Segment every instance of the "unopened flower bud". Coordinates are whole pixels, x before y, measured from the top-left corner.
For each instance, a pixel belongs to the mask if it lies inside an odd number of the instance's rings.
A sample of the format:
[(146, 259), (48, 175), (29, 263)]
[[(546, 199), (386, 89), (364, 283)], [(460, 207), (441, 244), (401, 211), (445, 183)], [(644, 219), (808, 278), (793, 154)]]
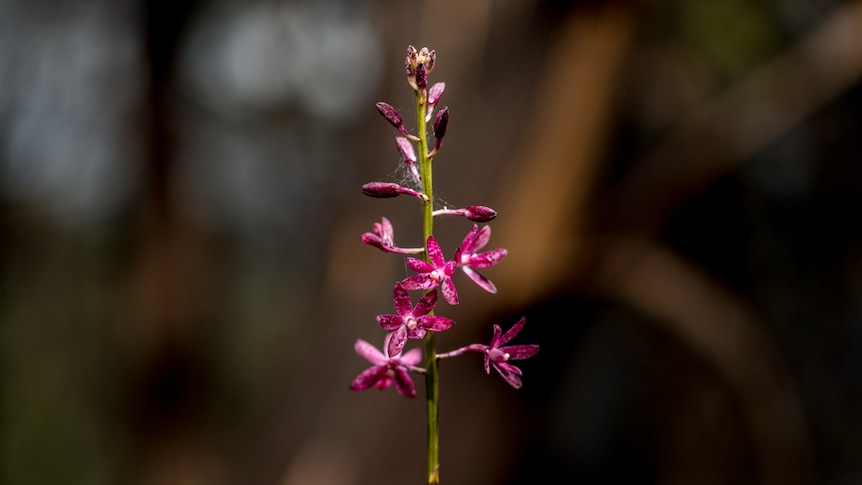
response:
[(396, 197), (402, 194), (414, 196), (426, 202), (430, 199), (426, 195), (422, 193), (395, 183), (377, 182), (371, 182), (362, 186), (362, 192), (366, 195), (377, 198), (389, 198)]
[(487, 222), (493, 220), (497, 214), (493, 209), (485, 206), (468, 206), (465, 210), (464, 216), (469, 220), (476, 222)]
[(403, 125), (403, 121), (397, 110), (392, 106), (384, 102), (378, 102), (376, 106), (381, 115), (401, 133), (411, 139), (416, 139), (416, 137), (410, 134)]
[(438, 150), (442, 142), (442, 140), (445, 135), (449, 117), (448, 107), (444, 106), (438, 112), (435, 119), (433, 127), (436, 140), (435, 148)]
[[(414, 46), (409, 45), (407, 51), (407, 55), (405, 59), (405, 66), (408, 82), (414, 90), (424, 90), (427, 86), (427, 78), (433, 69), (436, 62), (436, 51), (430, 51), (425, 47), (418, 51)], [(419, 73), (420, 65), (424, 66), (421, 69), (423, 73)]]
[(431, 86), (428, 92), (427, 100), (426, 105), (426, 122), (430, 120), (434, 109), (443, 93), (445, 89), (445, 83), (439, 82)]
[(408, 45), (407, 51), (407, 55), (405, 59), (405, 66), (408, 83), (415, 89), (417, 89), (416, 82), (416, 69), (418, 52), (414, 46)]
[(396, 137), (396, 145), (401, 158), (409, 168), (414, 178), (418, 181), (421, 179), (416, 162), (417, 164), (417, 158), (412, 143), (407, 138), (401, 137)]
[(419, 63), (416, 68), (416, 85), (419, 90), (424, 92), (426, 90), (428, 81), (428, 71), (426, 65), (423, 63)]

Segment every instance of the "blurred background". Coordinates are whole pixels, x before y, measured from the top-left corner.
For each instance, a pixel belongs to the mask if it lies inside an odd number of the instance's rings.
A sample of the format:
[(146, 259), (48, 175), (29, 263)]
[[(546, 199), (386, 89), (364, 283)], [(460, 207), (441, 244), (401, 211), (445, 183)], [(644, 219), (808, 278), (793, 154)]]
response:
[[(524, 314), (528, 324), (514, 343), (539, 343), (542, 352), (523, 364), (525, 387), (517, 391), (482, 371), (481, 356), (467, 356), (441, 363), (441, 480), (447, 484), (860, 484), (862, 474), (862, 2), (834, 0), (401, 1), (303, 0), (56, 0), (48, 3), (4, 0), (0, 2), (0, 146), (2, 214), (0, 329), (0, 481), (7, 484), (336, 485), (425, 483), (424, 388), (412, 402), (388, 391), (349, 392), (348, 383), (369, 364), (352, 351), (357, 337), (381, 345), (384, 334), (373, 317), (392, 311), (391, 284), (409, 274), (400, 258), (360, 244), (359, 236), (385, 215), (403, 246), (422, 244), (418, 204), (412, 199), (377, 200), (361, 196), (361, 184), (402, 178), (392, 130), (373, 106), (386, 100), (412, 119), (403, 61), (407, 44), (435, 49), (439, 59), (430, 81), (444, 81), (451, 116), (446, 142), (434, 168), (437, 200), (451, 207), (485, 204), (498, 210), (490, 245), (510, 250), (504, 263), (482, 271), (500, 290), (491, 296), (457, 275), (461, 306), (437, 309), (458, 324), (438, 339), (440, 351), (490, 339), (493, 322), (507, 328)], [(450, 255), (472, 223), (450, 218), (435, 224), (442, 246)]]

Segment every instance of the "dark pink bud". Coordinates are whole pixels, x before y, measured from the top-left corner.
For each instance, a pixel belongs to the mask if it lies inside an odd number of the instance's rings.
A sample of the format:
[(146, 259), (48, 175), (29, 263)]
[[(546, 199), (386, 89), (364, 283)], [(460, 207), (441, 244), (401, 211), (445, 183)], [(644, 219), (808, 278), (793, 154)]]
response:
[(497, 214), (493, 209), (485, 206), (468, 206), (465, 210), (464, 216), (470, 220), (476, 222), (487, 222), (493, 220)]
[(418, 63), (416, 69), (416, 82), (417, 88), (421, 91), (425, 91), (427, 87), (428, 79), (428, 71), (427, 66), (423, 63)]
[(424, 201), (429, 201), (428, 197), (424, 194), (398, 184), (381, 182), (371, 182), (362, 186), (362, 192), (366, 195), (377, 198), (389, 198), (396, 197), (402, 194), (414, 196)]
[(378, 110), (384, 117), (388, 121), (402, 134), (411, 139), (416, 139), (416, 137), (410, 134), (403, 125), (403, 121), (400, 115), (394, 107), (384, 102), (377, 102), (376, 106)]
[(384, 102), (378, 102), (376, 106), (378, 110), (384, 117), (388, 121), (395, 127), (400, 129), (403, 125), (403, 121), (400, 115), (395, 108), (388, 104)]
[(434, 129), (434, 135), (438, 140), (438, 146), (440, 141), (445, 135), (449, 117), (448, 107), (443, 106), (438, 112), (435, 119), (433, 127)]

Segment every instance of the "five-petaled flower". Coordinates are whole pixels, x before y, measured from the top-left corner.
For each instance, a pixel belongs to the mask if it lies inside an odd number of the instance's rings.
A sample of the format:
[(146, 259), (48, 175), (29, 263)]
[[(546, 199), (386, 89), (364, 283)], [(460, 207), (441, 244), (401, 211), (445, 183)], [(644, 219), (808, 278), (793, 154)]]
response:
[(455, 259), (447, 262), (440, 247), (433, 236), (428, 236), (426, 245), (429, 261), (410, 257), (406, 257), (406, 264), (410, 269), (419, 273), (402, 281), (403, 288), (409, 290), (428, 290), (440, 286), (445, 300), (451, 305), (458, 305), (458, 296), (455, 285), (451, 279), (455, 272), (456, 262), (460, 260), (460, 248), (456, 254)]
[(386, 389), (394, 382), (399, 393), (405, 397), (412, 398), (416, 396), (415, 387), (408, 373), (421, 361), (421, 350), (417, 348), (412, 349), (402, 356), (400, 354), (390, 355), (385, 349), (389, 347), (390, 333), (385, 339), (383, 352), (361, 339), (357, 339), (354, 346), (357, 353), (374, 365), (357, 375), (350, 385), (350, 390), (361, 391), (374, 386), (380, 389)]
[(501, 261), (507, 254), (507, 249), (500, 248), (478, 253), (488, 242), (490, 238), (491, 230), (490, 226), (484, 226), (480, 231), (475, 223), (470, 233), (466, 236), (461, 245), (456, 260), (456, 266), (461, 268), (474, 282), (482, 288), (491, 293), (496, 293), (497, 289), (492, 282), (474, 270), (480, 268), (486, 268), (494, 265)]
[(522, 360), (534, 356), (539, 350), (539, 345), (535, 344), (506, 346), (501, 346), (507, 343), (519, 333), (525, 324), (525, 317), (522, 317), (514, 326), (501, 336), (502, 331), (499, 325), (493, 325), (493, 336), (489, 346), (480, 345), (473, 346), (473, 350), (484, 351), (484, 367), (487, 375), (490, 371), (492, 365), (504, 379), (513, 387), (517, 389), (522, 386), (521, 378), (522, 370), (508, 362), (512, 360)]
[(399, 282), (394, 285), (394, 305), (398, 314), (385, 314), (376, 316), (378, 323), (386, 330), (391, 332), (387, 350), (389, 355), (396, 355), (400, 353), (409, 338), (420, 339), (424, 337), (427, 331), (440, 332), (449, 329), (454, 323), (451, 319), (441, 316), (429, 315), (433, 310), (437, 302), (437, 293), (436, 289), (424, 294), (413, 308), (409, 293)]

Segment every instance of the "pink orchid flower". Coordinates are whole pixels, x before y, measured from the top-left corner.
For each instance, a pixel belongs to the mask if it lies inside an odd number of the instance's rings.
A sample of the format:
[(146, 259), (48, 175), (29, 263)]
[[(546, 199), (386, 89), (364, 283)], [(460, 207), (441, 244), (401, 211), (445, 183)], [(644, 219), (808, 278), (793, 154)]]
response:
[(373, 386), (382, 390), (387, 388), (393, 383), (400, 394), (409, 398), (415, 397), (416, 393), (414, 385), (408, 373), (409, 370), (413, 370), (421, 360), (421, 350), (417, 348), (412, 349), (403, 356), (399, 354), (391, 356), (385, 349), (389, 347), (390, 334), (388, 334), (384, 343), (384, 352), (382, 352), (367, 342), (358, 338), (354, 346), (357, 353), (374, 365), (359, 374), (351, 383), (350, 390), (361, 391)]

